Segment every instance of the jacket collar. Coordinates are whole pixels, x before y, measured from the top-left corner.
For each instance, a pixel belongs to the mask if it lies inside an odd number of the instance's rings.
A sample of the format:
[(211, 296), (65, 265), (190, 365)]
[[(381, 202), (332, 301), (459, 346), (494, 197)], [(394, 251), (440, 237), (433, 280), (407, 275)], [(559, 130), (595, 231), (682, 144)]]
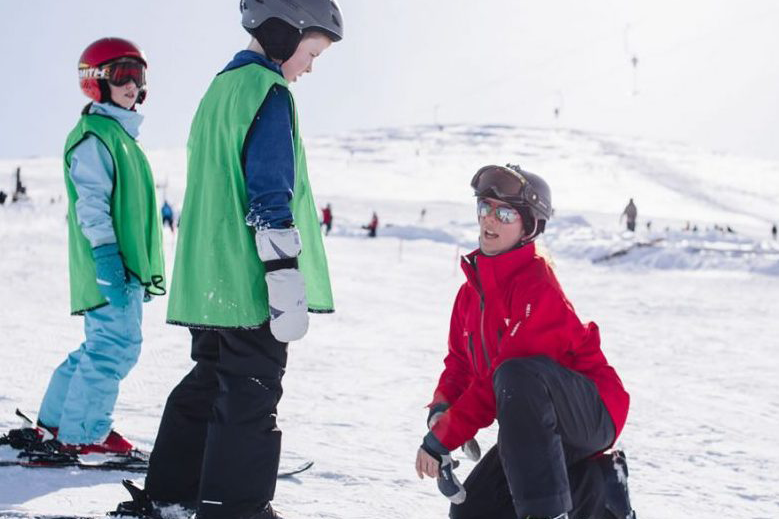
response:
[(466, 276), (468, 283), (482, 295), (504, 288), (517, 273), (522, 270), (536, 258), (536, 252), (535, 241), (521, 247), (493, 256), (487, 256), (478, 249), (463, 257), (461, 261), (461, 266)]
[(283, 76), (282, 67), (265, 56), (254, 51), (247, 49), (239, 51), (221, 73), (253, 63), (258, 64), (282, 76)]
[(88, 113), (111, 117), (119, 123), (129, 135), (136, 139), (138, 138), (140, 125), (143, 121), (143, 115), (135, 111), (126, 109), (109, 103), (101, 103), (93, 102)]

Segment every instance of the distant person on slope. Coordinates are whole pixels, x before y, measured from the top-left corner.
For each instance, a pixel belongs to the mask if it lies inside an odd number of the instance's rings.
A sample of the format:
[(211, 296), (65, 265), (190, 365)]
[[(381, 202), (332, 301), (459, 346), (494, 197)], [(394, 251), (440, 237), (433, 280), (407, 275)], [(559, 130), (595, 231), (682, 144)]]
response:
[(161, 209), (161, 213), (163, 226), (167, 225), (173, 233), (175, 233), (174, 214), (172, 206), (165, 200)]
[(132, 42), (118, 38), (103, 38), (84, 49), (79, 61), (79, 76), (82, 92), (93, 101), (83, 109), (81, 118), (68, 136), (65, 146), (64, 170), (68, 201), (68, 227), (71, 313), (83, 316), (86, 339), (53, 373), (38, 414), (39, 431), (44, 435), (53, 434), (68, 451), (80, 453), (106, 452), (123, 453), (134, 447), (112, 428), (112, 416), (120, 383), (137, 361), (141, 347), (142, 302), (151, 296), (165, 294), (164, 270), (160, 223), (151, 168), (137, 140), (142, 117), (135, 109), (146, 97), (145, 72), (147, 63), (143, 52)]
[[(336, 0), (252, 0), (240, 3), (243, 28), (252, 35), (248, 48), (237, 53), (213, 79), (198, 107), (191, 126), (188, 143), (187, 186), (182, 207), (167, 315), (169, 323), (188, 327), (191, 335), (191, 358), (197, 363), (168, 396), (149, 464), (143, 495), (155, 503), (175, 503), (196, 512), (199, 519), (279, 519), (272, 506), (281, 454), (281, 436), (276, 417), (287, 360), (288, 343), (302, 339), (309, 329), (308, 311), (327, 313), (334, 309), (318, 213), (309, 182), (304, 148), (290, 84), (312, 70), (314, 60), (343, 37), (342, 15)], [(119, 513), (141, 504), (136, 501), (120, 504)]]
[(322, 209), (322, 220), (321, 225), (325, 227), (325, 235), (328, 235), (332, 228), (333, 220), (333, 215), (332, 211), (331, 204), (328, 203), (325, 208)]
[(634, 232), (636, 223), (637, 213), (637, 208), (632, 198), (631, 197), (628, 203), (620, 217), (620, 221), (624, 216), (626, 219), (626, 227), (628, 231)]
[(12, 203), (28, 200), (27, 189), (24, 185), (21, 180), (21, 168), (17, 167), (15, 174), (16, 179), (16, 183), (14, 191), (12, 195)]
[(379, 220), (376, 212), (374, 211), (371, 218), (370, 222), (366, 225), (362, 226), (363, 229), (368, 230), (368, 237), (375, 238), (377, 234), (377, 229), (379, 225)]
[[(454, 519), (550, 518), (605, 519), (605, 508), (617, 502), (626, 512), (616, 519), (626, 519), (629, 508), (626, 488), (617, 483), (617, 464), (625, 463), (622, 453), (596, 457), (613, 445), (625, 423), (630, 399), (618, 376), (601, 351), (598, 327), (593, 323), (583, 324), (564, 294), (549, 263), (533, 241), (543, 232), (552, 214), (550, 189), (542, 178), (515, 165), (489, 166), (479, 169), (470, 183), (478, 200), (479, 248), (461, 259), (466, 279), (454, 301), (445, 366), (429, 406), (428, 431), (416, 456), (417, 475), (438, 478), (439, 489), (453, 502), (449, 516)], [(498, 444), (487, 452), (461, 487), (453, 476), (450, 452), (470, 442), (477, 432), (498, 419)], [(608, 494), (616, 494), (612, 502), (607, 501)]]
[(773, 224), (771, 231), (772, 236), (775, 241), (777, 238), (777, 225), (775, 224)]

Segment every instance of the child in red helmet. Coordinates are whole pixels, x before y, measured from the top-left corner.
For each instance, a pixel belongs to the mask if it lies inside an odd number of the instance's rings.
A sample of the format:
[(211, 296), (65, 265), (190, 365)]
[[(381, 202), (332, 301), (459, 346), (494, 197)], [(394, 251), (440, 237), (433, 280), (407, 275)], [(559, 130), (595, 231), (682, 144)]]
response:
[(147, 59), (134, 43), (118, 38), (103, 38), (89, 45), (82, 54), (79, 63), (80, 88), (92, 101), (85, 107), (77, 124), (67, 137), (64, 156), (64, 172), (69, 204), (68, 214), (71, 314), (84, 316), (85, 340), (53, 373), (38, 414), (39, 431), (45, 436), (52, 434), (62, 443), (64, 449), (80, 453), (103, 452), (125, 453), (133, 446), (112, 428), (112, 415), (120, 383), (137, 361), (141, 346), (142, 301), (165, 293), (164, 268), (160, 226), (151, 167), (136, 140), (143, 117), (134, 110), (146, 95), (145, 71)]
[[(614, 513), (608, 482), (618, 485), (615, 468), (625, 457), (590, 458), (612, 446), (625, 423), (630, 399), (614, 369), (609, 365), (600, 347), (598, 328), (594, 323), (582, 323), (564, 294), (546, 258), (537, 252), (535, 241), (552, 215), (550, 188), (541, 177), (513, 165), (489, 166), (480, 169), (473, 178), (479, 227), (479, 248), (461, 259), (466, 278), (456, 297), (450, 327), (449, 344), (444, 368), (429, 407), (428, 431), (416, 456), (417, 475), (437, 478), (439, 488), (452, 502), (450, 517), (454, 519), (548, 518), (565, 519), (604, 518), (607, 505)], [(467, 453), (479, 453), (472, 440), (479, 429), (489, 426), (496, 419), (499, 425), (497, 445), (484, 456), (462, 486), (455, 479), (450, 451), (464, 446)], [(618, 493), (616, 519), (630, 518), (626, 495)]]

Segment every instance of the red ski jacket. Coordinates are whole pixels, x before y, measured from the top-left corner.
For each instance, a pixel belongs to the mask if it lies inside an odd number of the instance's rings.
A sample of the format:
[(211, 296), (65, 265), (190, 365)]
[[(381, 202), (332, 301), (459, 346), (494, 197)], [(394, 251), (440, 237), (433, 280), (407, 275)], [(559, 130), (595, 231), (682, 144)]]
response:
[(476, 435), (479, 429), (489, 426), (496, 417), (496, 406), (492, 377), (498, 366), (507, 359), (543, 355), (565, 367), (583, 374), (594, 382), (615, 426), (615, 441), (625, 423), (629, 405), (629, 396), (614, 369), (610, 366), (601, 350), (598, 328), (594, 323), (582, 324), (568, 301), (547, 261), (536, 254), (535, 244), (531, 243), (518, 249), (494, 256), (482, 255), (478, 249), (461, 260), (467, 280), (461, 287), (455, 301), (450, 326), (448, 353), (444, 361), (445, 366), (430, 406), (444, 402), (451, 405), (432, 429), (433, 434), (447, 449), (454, 450)]

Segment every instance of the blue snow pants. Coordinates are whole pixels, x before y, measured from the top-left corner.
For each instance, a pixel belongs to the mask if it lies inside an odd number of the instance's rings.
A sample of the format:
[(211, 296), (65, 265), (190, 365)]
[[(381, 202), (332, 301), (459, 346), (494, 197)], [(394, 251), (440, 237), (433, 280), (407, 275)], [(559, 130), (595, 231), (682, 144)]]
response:
[(111, 431), (113, 409), (117, 399), (120, 382), (137, 362), (140, 352), (142, 340), (141, 324), (144, 289), (136, 279), (132, 278), (128, 285), (128, 305), (122, 308), (109, 304), (85, 313), (84, 318), (86, 340), (54, 371), (37, 417), (42, 425), (59, 428), (58, 440), (70, 444), (88, 444), (102, 441)]

